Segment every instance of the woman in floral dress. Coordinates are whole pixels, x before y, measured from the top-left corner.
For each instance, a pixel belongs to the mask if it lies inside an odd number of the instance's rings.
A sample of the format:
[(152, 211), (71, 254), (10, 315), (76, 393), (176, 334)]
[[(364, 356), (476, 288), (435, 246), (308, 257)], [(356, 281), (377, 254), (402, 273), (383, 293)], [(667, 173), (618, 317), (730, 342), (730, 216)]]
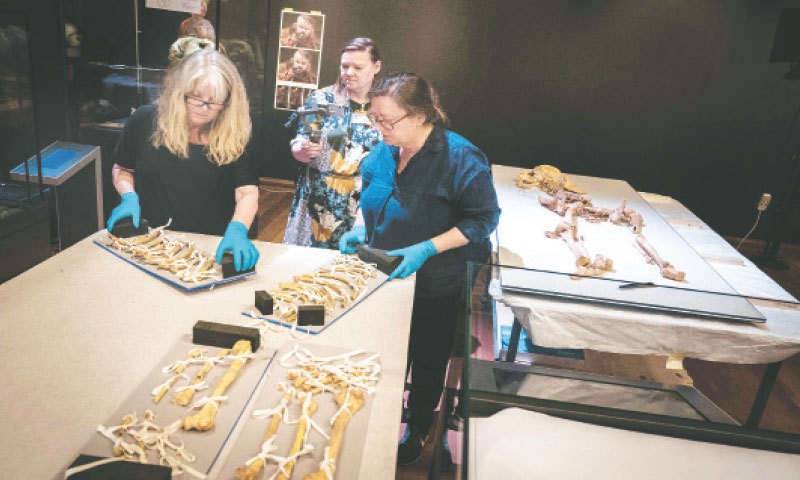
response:
[(296, 137), (290, 143), (292, 153), (295, 159), (302, 163), (284, 237), (284, 243), (304, 246), (337, 249), (340, 236), (352, 228), (361, 190), (360, 166), (370, 149), (381, 141), (381, 135), (368, 118), (369, 103), (368, 94), (375, 77), (381, 69), (381, 61), (378, 47), (371, 39), (360, 37), (347, 42), (341, 52), (340, 76), (336, 84), (315, 91), (308, 98), (302, 109), (294, 114), (289, 124), (293, 124), (300, 119)]

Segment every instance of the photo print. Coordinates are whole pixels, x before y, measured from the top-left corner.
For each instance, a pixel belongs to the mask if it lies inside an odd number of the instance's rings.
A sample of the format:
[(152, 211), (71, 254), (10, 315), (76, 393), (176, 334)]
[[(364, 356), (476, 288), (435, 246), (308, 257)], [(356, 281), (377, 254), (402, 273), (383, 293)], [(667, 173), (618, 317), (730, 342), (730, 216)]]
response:
[(318, 12), (297, 12), (291, 9), (283, 9), (281, 17), (281, 30), (279, 47), (274, 99), (274, 108), (280, 110), (295, 110), (300, 107), (311, 92), (318, 88), (324, 21), (324, 15)]

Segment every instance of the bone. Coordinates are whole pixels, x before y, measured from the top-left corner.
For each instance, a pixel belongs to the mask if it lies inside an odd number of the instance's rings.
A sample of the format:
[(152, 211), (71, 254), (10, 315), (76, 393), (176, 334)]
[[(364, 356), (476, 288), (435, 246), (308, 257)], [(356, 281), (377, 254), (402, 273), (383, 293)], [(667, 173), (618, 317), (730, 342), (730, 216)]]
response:
[[(182, 406), (187, 406), (191, 401), (195, 393), (195, 389), (191, 388), (187, 388), (175, 394), (172, 400), (172, 403)], [(203, 382), (208, 373), (213, 369), (215, 362), (207, 361), (195, 375), (191, 385), (195, 386)], [(223, 349), (218, 351), (216, 355), (219, 358), (226, 356), (230, 353), (230, 349)]]
[[(252, 353), (250, 341), (242, 340), (236, 343), (232, 350), (232, 354), (239, 357), (234, 359), (225, 374), (220, 380), (210, 396), (212, 399), (222, 397), (235, 379), (245, 364), (247, 359), (244, 355)], [(194, 430), (207, 431), (214, 427), (214, 420), (218, 409), (217, 402), (212, 400), (204, 404), (198, 413), (185, 418), (182, 425), (185, 430)]]
[[(182, 363), (177, 366), (173, 372), (173, 375), (165, 384), (161, 385), (154, 395), (153, 402), (158, 403), (181, 375), (185, 369), (187, 363)], [(199, 357), (202, 353), (202, 349), (193, 349), (188, 354), (188, 358), (190, 359)]]
[(661, 258), (655, 249), (642, 234), (636, 235), (635, 244), (640, 251), (645, 255), (649, 263), (654, 263), (659, 267), (661, 275), (665, 278), (681, 282), (685, 281), (685, 273), (677, 270), (673, 265)]
[(324, 458), (318, 471), (305, 476), (303, 480), (326, 480), (335, 476), (336, 463), (341, 446), (345, 430), (352, 417), (364, 404), (364, 395), (362, 391), (351, 389), (343, 385), (340, 392), (336, 397), (336, 401), (340, 408), (333, 425), (330, 437), (329, 445), (325, 452)]
[(301, 452), (305, 443), (306, 433), (309, 427), (310, 418), (317, 409), (317, 403), (312, 397), (311, 393), (302, 393), (303, 407), (303, 412), (298, 424), (297, 430), (293, 444), (287, 457), (289, 459), (280, 469), (275, 480), (290, 480), (292, 471), (296, 463), (296, 458)]
[[(270, 423), (265, 434), (263, 443), (267, 443), (276, 435), (285, 410), (285, 405), (290, 401), (294, 394), (294, 389), (288, 388), (282, 397), (280, 406), (275, 411), (271, 417)], [(257, 457), (253, 462), (246, 466), (236, 468), (236, 476), (237, 480), (256, 480), (259, 476), (265, 464), (265, 460), (261, 457)]]

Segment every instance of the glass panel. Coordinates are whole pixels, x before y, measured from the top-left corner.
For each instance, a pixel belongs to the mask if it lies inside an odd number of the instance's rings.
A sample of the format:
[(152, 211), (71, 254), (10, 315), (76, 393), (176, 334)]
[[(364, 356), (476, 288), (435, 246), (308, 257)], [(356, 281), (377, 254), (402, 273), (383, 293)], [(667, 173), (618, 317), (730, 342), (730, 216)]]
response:
[(0, 157), (0, 181), (9, 181), (9, 170), (35, 154), (37, 150), (34, 134), (35, 128), (27, 32), (27, 20), (23, 15), (0, 11), (0, 143), (2, 150)]
[(263, 0), (197, 1), (202, 8), (199, 14), (148, 7), (146, 0), (129, 0), (110, 2), (106, 0), (63, 0), (67, 69), (66, 73), (71, 136), (76, 139), (83, 135), (92, 139), (98, 135), (85, 129), (120, 129), (132, 110), (142, 105), (151, 103), (158, 97), (166, 68), (185, 51), (196, 48), (192, 45), (178, 45), (179, 37), (192, 36), (220, 47), (237, 66), (246, 86), (253, 112), (259, 112), (262, 106), (267, 19), (267, 1)]
[[(498, 317), (509, 307), (494, 302), (487, 293), (502, 266), (469, 264), (468, 311), (463, 339), (467, 347), (464, 352), (461, 387), (458, 391), (448, 393), (444, 405), (455, 404), (456, 422), (447, 416), (434, 453), (434, 468), (443, 472), (452, 460), (455, 478), (470, 478), (470, 456), (478, 459), (471, 447), (476, 443), (469, 429), (475, 427), (474, 421), (513, 407), (571, 420), (612, 427), (621, 431), (630, 430), (751, 448), (789, 452), (800, 452), (800, 432), (788, 433), (743, 427), (746, 417), (735, 405), (752, 405), (753, 391), (743, 392), (739, 388), (723, 406), (715, 404), (688, 381), (649, 380), (630, 369), (605, 365), (602, 374), (592, 363), (605, 347), (600, 345), (594, 350), (545, 348), (529, 345), (532, 349), (523, 362), (506, 362), (504, 353), (494, 344), (500, 338)], [(635, 362), (649, 356), (629, 355), (627, 361)], [(518, 339), (502, 339), (509, 344), (509, 351)], [(547, 431), (535, 431), (530, 435), (547, 436)], [(722, 407), (733, 411), (730, 415)]]
[(702, 420), (702, 416), (676, 392), (610, 383), (593, 380), (577, 379), (510, 371), (498, 368), (493, 370), (498, 392), (520, 396), (620, 409), (631, 411)]
[(669, 313), (676, 313), (720, 320), (752, 322), (765, 322), (764, 316), (745, 298), (735, 293), (721, 293), (646, 282), (631, 281), (607, 278), (587, 277), (564, 273), (531, 269), (501, 267), (501, 281), (503, 291), (583, 302)]

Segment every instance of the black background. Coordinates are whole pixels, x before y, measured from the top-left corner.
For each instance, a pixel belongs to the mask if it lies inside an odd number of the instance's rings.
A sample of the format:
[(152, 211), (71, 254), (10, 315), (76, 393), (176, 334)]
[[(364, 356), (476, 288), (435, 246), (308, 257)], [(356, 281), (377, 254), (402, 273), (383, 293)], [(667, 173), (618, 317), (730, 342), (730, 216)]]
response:
[[(354, 36), (372, 36), (383, 50), (384, 71), (403, 70), (420, 73), (434, 84), (452, 121), (451, 128), (479, 146), (494, 163), (528, 168), (545, 162), (568, 173), (623, 179), (639, 190), (675, 197), (722, 235), (743, 236), (754, 222), (761, 192), (771, 192), (774, 200), (754, 237), (765, 238), (782, 205), (787, 241), (800, 242), (797, 186), (788, 181), (796, 166), (800, 125), (794, 121), (800, 105), (800, 80), (784, 79), (790, 64), (769, 61), (781, 8), (800, 8), (800, 1), (736, 0), (606, 0), (508, 0), (501, 2), (482, 0), (311, 0), (301, 1), (222, 1), (217, 37), (235, 36), (236, 23), (247, 22), (247, 8), (263, 9), (264, 86), (255, 117), (257, 151), (263, 176), (293, 179), (298, 167), (287, 150), (291, 133), (282, 126), (289, 113), (272, 109), (280, 15), (285, 6), (298, 11), (319, 11), (326, 16), (320, 86), (336, 81), (340, 46)], [(66, 137), (66, 95), (57, 68), (64, 64), (58, 3), (45, 0), (10, 0), (10, 6), (33, 12), (35, 95), (42, 143)], [(112, 33), (116, 15), (102, 15)], [(159, 27), (174, 35), (172, 25)]]

